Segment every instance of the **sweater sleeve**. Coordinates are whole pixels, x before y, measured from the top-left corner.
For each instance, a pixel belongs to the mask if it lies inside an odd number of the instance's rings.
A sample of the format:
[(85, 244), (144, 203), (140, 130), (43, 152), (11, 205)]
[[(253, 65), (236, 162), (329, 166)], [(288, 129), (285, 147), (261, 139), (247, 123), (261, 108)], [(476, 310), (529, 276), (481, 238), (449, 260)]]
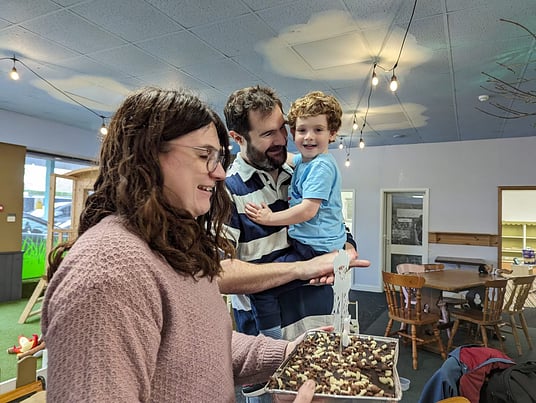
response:
[(267, 381), (283, 361), (285, 357), (285, 351), (288, 341), (271, 339), (262, 335), (258, 336), (251, 336), (243, 334), (237, 332), (233, 332), (232, 339), (232, 346), (233, 368), (235, 383), (240, 384), (256, 383)]

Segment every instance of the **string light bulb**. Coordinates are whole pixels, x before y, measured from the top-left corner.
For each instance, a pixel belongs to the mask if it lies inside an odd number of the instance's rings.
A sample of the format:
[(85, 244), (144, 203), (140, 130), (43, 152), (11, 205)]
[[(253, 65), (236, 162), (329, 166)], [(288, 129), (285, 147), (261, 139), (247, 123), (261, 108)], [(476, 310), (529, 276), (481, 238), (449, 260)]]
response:
[(348, 167), (350, 166), (350, 159), (348, 155), (345, 162), (345, 166)]
[(358, 125), (355, 114), (354, 116), (352, 128), (353, 130), (357, 130), (358, 129)]
[(343, 140), (341, 136), (340, 138), (340, 142), (338, 146), (338, 147), (341, 151), (344, 147)]
[(11, 69), (10, 74), (10, 78), (13, 80), (19, 80), (20, 77), (15, 66)]
[(14, 55), (12, 59), (13, 61), (13, 67), (10, 72), (9, 75), (12, 80), (19, 80), (20, 77), (15, 65), (17, 59), (16, 59)]
[(365, 143), (362, 137), (361, 136), (359, 143), (359, 148), (362, 149), (365, 147)]
[(397, 78), (393, 70), (393, 74), (391, 79), (390, 86), (389, 86), (391, 91), (393, 92), (397, 91), (398, 87), (398, 83)]
[(105, 123), (105, 119), (102, 115), (101, 117), (102, 119), (102, 124), (100, 128), (100, 132), (103, 136), (108, 134), (108, 130)]
[(374, 87), (378, 85), (379, 81), (379, 80), (375, 71), (377, 65), (375, 62), (373, 69), (372, 78), (371, 83)]

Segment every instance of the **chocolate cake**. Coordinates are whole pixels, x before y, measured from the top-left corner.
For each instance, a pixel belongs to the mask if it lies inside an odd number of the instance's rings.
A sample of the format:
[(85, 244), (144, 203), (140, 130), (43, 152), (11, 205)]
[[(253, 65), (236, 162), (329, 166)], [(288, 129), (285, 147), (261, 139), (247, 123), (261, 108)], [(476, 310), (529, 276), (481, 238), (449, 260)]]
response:
[(322, 395), (352, 397), (370, 397), (395, 398), (395, 384), (399, 381), (396, 372), (397, 344), (395, 340), (376, 338), (369, 336), (350, 336), (350, 343), (340, 351), (339, 341), (341, 337), (337, 334), (319, 331), (309, 333), (285, 362), (271, 378), (268, 385), (268, 389), (273, 392), (282, 391), (296, 391), (308, 378), (316, 381), (316, 394)]

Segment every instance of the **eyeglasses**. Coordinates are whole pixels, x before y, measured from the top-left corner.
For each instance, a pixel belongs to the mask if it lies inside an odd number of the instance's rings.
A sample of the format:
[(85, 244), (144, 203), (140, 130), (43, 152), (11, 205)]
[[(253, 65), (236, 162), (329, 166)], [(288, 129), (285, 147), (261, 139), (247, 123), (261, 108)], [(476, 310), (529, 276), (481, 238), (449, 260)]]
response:
[(178, 144), (170, 144), (173, 146), (188, 148), (196, 150), (205, 152), (207, 154), (203, 157), (206, 158), (206, 167), (209, 174), (215, 171), (219, 162), (223, 167), (226, 161), (226, 157), (222, 150), (206, 147), (194, 146), (190, 146)]

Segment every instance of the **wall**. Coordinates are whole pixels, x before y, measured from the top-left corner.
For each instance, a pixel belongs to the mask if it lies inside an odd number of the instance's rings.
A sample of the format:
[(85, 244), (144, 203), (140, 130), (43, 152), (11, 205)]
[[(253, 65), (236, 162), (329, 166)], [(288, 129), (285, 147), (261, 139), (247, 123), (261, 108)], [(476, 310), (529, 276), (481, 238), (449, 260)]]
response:
[(77, 158), (93, 160), (97, 155), (99, 145), (97, 132), (88, 131), (54, 122), (39, 119), (16, 113), (0, 110), (0, 142), (8, 143), (25, 146), (29, 150), (74, 157)]
[[(21, 248), (22, 234), (21, 225), (23, 206), (23, 189), (24, 165), (26, 149), (23, 147), (0, 142), (0, 203), (3, 207), (3, 211), (0, 212), (0, 252), (20, 252)], [(15, 220), (8, 222), (8, 216), (14, 216)]]
[[(346, 158), (345, 151), (337, 150), (331, 151), (337, 160), (343, 176), (343, 189), (356, 189), (356, 212), (354, 228), (358, 239), (360, 256), (372, 262), (370, 269), (355, 270), (353, 288), (372, 291), (381, 291), (381, 242), (380, 237), (381, 189), (429, 188), (429, 231), (488, 233), (498, 234), (498, 186), (536, 185), (536, 137), (521, 138), (375, 147), (351, 150), (351, 165), (348, 169), (343, 165)], [(437, 255), (482, 258), (497, 266), (497, 248), (487, 247), (429, 244), (429, 261), (433, 262)]]

